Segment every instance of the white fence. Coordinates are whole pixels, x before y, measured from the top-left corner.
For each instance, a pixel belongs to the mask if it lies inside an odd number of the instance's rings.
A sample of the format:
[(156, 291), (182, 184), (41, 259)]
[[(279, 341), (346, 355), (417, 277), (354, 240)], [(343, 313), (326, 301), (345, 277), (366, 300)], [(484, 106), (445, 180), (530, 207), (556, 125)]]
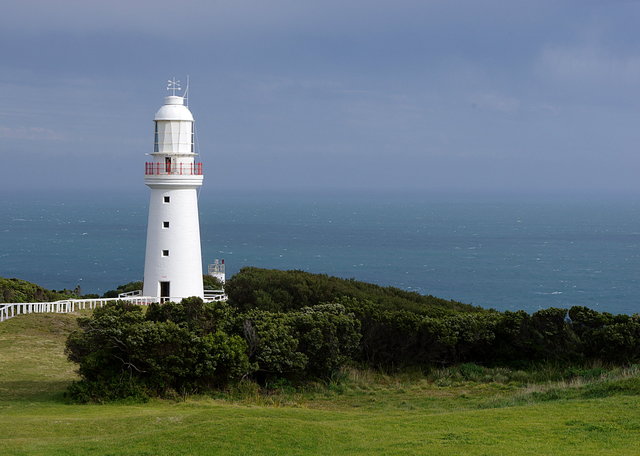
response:
[[(163, 297), (128, 296), (116, 298), (80, 299), (63, 300), (52, 302), (22, 303), (0, 303), (0, 323), (17, 315), (35, 313), (68, 313), (80, 310), (101, 307), (110, 302), (121, 300), (133, 303), (139, 305), (148, 305), (155, 302), (166, 302), (173, 301), (178, 302), (183, 298), (179, 297)], [(205, 297), (205, 301), (224, 301), (228, 297), (223, 294), (212, 297)]]
[(226, 301), (228, 298), (226, 294), (225, 295), (224, 290), (217, 290), (205, 289), (204, 292), (204, 301), (208, 302), (215, 301)]

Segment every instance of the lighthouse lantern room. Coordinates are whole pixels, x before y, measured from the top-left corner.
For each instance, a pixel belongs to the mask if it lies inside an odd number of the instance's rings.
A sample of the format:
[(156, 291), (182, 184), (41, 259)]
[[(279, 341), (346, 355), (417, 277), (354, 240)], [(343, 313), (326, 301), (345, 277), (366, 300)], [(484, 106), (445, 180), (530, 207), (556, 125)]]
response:
[(173, 91), (173, 95), (167, 96), (155, 116), (154, 148), (152, 161), (146, 163), (144, 183), (150, 188), (150, 194), (144, 274), (144, 295), (178, 300), (190, 296), (204, 297), (203, 289), (202, 266), (197, 190), (203, 183), (202, 164), (195, 161), (194, 136), (194, 119), (183, 97), (174, 94), (181, 89), (174, 79), (167, 88)]

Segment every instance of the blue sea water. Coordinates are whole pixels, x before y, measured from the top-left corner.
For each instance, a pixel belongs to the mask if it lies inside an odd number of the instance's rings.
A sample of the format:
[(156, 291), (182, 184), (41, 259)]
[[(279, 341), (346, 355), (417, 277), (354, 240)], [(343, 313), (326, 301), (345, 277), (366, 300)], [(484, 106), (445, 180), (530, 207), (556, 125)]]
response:
[[(615, 313), (640, 313), (638, 272), (640, 268), (640, 205), (630, 201), (536, 201), (440, 200), (406, 196), (324, 195), (243, 195), (203, 193), (200, 200), (202, 246), (205, 265), (217, 258), (225, 258), (228, 277), (247, 265), (271, 268), (296, 269), (373, 282), (501, 310), (537, 310), (541, 308), (581, 305)], [(55, 289), (82, 287), (83, 293), (101, 293), (120, 284), (141, 279), (143, 274), (148, 196), (144, 188), (129, 195), (123, 193), (26, 195), (7, 198), (0, 204), (0, 277), (18, 277)]]

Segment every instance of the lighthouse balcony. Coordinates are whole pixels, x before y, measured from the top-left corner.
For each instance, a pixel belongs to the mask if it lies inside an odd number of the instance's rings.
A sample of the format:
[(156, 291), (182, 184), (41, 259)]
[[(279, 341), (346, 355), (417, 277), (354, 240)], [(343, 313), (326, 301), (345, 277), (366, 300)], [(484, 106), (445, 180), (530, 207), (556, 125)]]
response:
[(156, 162), (147, 162), (145, 165), (145, 176), (164, 175), (177, 175), (196, 176), (200, 176), (203, 174), (202, 163), (182, 163), (172, 164)]

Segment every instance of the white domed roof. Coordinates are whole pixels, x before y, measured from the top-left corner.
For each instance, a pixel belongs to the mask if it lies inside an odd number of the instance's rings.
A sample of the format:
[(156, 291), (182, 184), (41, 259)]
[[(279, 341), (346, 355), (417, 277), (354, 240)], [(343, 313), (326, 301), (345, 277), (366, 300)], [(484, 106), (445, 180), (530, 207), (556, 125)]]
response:
[(193, 121), (194, 119), (192, 114), (188, 108), (184, 104), (184, 98), (179, 96), (167, 96), (165, 99), (165, 104), (156, 112), (154, 120), (176, 120)]

